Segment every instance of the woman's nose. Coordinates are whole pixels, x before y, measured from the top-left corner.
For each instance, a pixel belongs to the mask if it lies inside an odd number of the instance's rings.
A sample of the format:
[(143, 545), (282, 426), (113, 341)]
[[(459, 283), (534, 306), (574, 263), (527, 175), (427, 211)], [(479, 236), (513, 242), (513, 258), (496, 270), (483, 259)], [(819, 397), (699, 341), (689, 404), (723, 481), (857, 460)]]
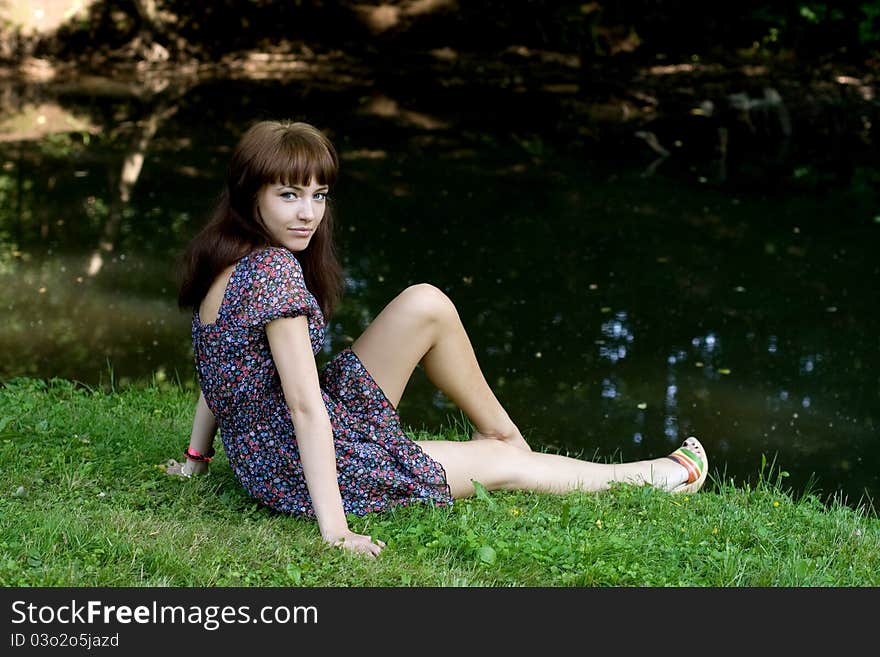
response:
[(300, 206), (298, 215), (302, 218), (307, 218), (309, 219), (314, 218), (314, 213), (311, 200), (304, 200)]

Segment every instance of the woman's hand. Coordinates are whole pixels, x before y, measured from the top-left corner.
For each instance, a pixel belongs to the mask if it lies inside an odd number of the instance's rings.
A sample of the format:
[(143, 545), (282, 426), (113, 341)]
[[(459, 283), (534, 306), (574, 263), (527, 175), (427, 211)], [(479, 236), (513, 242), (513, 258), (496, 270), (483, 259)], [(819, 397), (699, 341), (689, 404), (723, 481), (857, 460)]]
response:
[(174, 459), (169, 459), (165, 465), (165, 475), (174, 476), (185, 478), (189, 478), (195, 475), (208, 473), (208, 462), (198, 462), (187, 459), (183, 463), (179, 462)]
[(341, 535), (325, 538), (325, 541), (331, 544), (335, 547), (339, 547), (357, 553), (367, 554), (369, 557), (374, 558), (385, 548), (385, 543), (379, 539), (373, 540), (371, 536), (358, 534), (350, 531), (345, 531)]

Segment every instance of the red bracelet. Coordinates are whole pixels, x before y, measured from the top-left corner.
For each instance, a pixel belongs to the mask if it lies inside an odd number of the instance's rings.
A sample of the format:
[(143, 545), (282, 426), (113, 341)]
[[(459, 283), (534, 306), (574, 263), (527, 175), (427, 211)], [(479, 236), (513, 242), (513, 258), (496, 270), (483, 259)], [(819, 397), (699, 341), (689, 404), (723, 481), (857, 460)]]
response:
[(190, 460), (198, 462), (210, 462), (215, 453), (214, 447), (211, 447), (207, 453), (204, 455), (188, 446), (184, 451), (184, 455)]

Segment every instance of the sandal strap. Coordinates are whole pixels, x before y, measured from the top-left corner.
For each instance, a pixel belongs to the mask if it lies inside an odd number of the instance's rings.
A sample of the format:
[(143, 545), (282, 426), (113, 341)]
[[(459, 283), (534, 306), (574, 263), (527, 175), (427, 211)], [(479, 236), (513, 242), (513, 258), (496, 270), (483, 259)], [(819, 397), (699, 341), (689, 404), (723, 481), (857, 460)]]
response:
[(700, 478), (704, 465), (702, 460), (697, 454), (685, 447), (680, 447), (674, 452), (666, 457), (675, 461), (684, 467), (688, 473), (688, 478), (687, 483), (692, 483)]

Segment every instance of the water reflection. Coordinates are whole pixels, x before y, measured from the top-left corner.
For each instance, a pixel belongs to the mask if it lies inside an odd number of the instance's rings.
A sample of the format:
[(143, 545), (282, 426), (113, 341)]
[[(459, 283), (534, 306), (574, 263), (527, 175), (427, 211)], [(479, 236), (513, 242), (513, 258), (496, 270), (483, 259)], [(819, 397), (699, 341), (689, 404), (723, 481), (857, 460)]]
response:
[(608, 399), (615, 399), (618, 395), (617, 386), (610, 378), (606, 378), (602, 380), (602, 397)]
[(625, 358), (627, 354), (627, 346), (634, 341), (634, 337), (627, 324), (627, 313), (623, 311), (618, 311), (612, 320), (602, 323), (601, 332), (605, 339), (598, 340), (600, 357), (614, 363)]
[(678, 417), (679, 412), (678, 407), (678, 389), (675, 365), (683, 359), (683, 355), (680, 351), (679, 353), (668, 355), (667, 360), (666, 393), (664, 401), (664, 412), (663, 433), (670, 442), (678, 442), (680, 435), (680, 431)]

